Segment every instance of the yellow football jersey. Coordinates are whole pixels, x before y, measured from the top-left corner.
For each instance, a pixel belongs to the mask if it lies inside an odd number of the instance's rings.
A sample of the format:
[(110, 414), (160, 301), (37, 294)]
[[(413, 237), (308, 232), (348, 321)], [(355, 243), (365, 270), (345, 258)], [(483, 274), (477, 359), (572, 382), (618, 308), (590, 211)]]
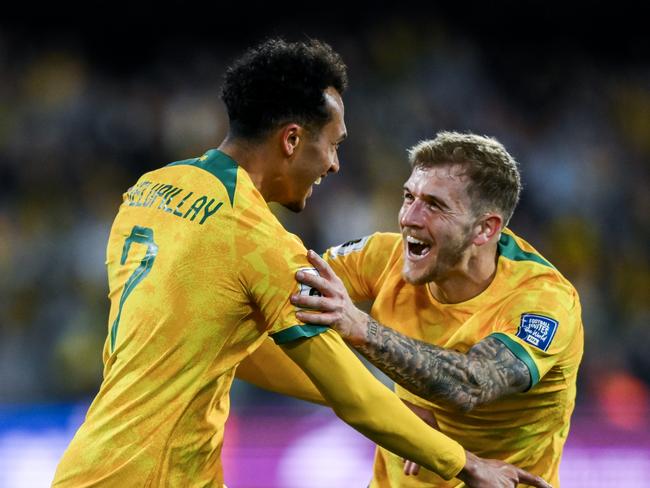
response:
[[(528, 243), (507, 230), (502, 233), (498, 246), (499, 256), (495, 278), (486, 290), (474, 298), (458, 304), (441, 304), (432, 296), (427, 286), (412, 286), (402, 279), (403, 251), (401, 235), (379, 233), (329, 249), (324, 256), (345, 284), (353, 301), (374, 300), (371, 313), (378, 321), (411, 337), (463, 353), (482, 339), (491, 336), (497, 338), (528, 366), (533, 386), (526, 392), (512, 395), (477, 408), (466, 414), (449, 407), (429, 402), (396, 385), (396, 392), (402, 398), (433, 411), (441, 431), (481, 457), (501, 459), (541, 476), (555, 486), (559, 486), (558, 472), (562, 450), (568, 434), (570, 418), (575, 402), (577, 370), (583, 353), (583, 332), (579, 299), (574, 287)], [(446, 481), (429, 471), (421, 470), (418, 476), (403, 475), (403, 459), (379, 447), (376, 452), (372, 487), (454, 487), (465, 485), (458, 480)]]
[(299, 289), (294, 277), (296, 270), (310, 266), (306, 259), (306, 251), (300, 240), (287, 232), (275, 218), (248, 175), (234, 160), (218, 150), (210, 150), (199, 158), (176, 162), (142, 176), (125, 194), (111, 230), (107, 250), (110, 308), (107, 339), (104, 350), (104, 379), (86, 417), (59, 464), (54, 481), (54, 487), (111, 486), (136, 486), (223, 487), (220, 456), (224, 427), (229, 408), (229, 393), (236, 365), (270, 334), (280, 343), (326, 331), (326, 327), (300, 326), (288, 297)]

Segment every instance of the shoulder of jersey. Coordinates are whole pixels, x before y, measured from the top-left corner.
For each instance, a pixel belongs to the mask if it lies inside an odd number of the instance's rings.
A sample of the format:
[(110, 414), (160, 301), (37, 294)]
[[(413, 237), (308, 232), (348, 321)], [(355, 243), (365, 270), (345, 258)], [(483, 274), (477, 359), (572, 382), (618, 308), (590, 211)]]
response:
[(399, 246), (401, 239), (400, 235), (395, 233), (384, 233), (378, 232), (373, 234), (345, 242), (345, 243), (335, 246), (329, 249), (329, 255), (333, 258), (345, 256), (355, 253), (371, 252), (376, 253), (384, 251), (394, 252), (396, 246)]
[(234, 205), (235, 191), (238, 181), (238, 166), (237, 162), (224, 153), (216, 149), (210, 149), (200, 157), (173, 162), (165, 167), (184, 166), (191, 166), (202, 169), (216, 178), (224, 187), (228, 196), (231, 207)]
[(554, 265), (547, 260), (531, 245), (508, 229), (504, 229), (498, 243), (498, 248), (500, 257), (504, 258), (516, 266), (521, 264), (533, 276), (544, 276), (555, 280), (573, 288), (571, 284)]

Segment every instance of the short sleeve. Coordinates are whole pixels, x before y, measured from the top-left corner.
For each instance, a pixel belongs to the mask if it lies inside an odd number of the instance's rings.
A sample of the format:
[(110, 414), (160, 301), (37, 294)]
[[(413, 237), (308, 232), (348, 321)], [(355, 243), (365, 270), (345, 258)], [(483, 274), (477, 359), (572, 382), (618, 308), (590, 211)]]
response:
[(528, 291), (524, 289), (518, 292), (505, 303), (498, 316), (495, 327), (491, 336), (502, 342), (514, 354), (527, 365), (531, 375), (531, 388), (537, 384), (552, 367), (556, 365), (574, 342), (581, 326), (580, 307), (576, 291), (562, 284), (548, 284), (539, 290)]
[(240, 278), (262, 317), (268, 333), (278, 344), (289, 342), (301, 338), (310, 337), (321, 333), (328, 329), (324, 326), (303, 324), (296, 317), (296, 313), (299, 309), (290, 302), (290, 296), (296, 292), (311, 294), (317, 291), (296, 281), (295, 273), (299, 270), (316, 273), (316, 271), (306, 259), (307, 251), (298, 237), (289, 233), (278, 225), (273, 231), (274, 237), (269, 237), (269, 231), (252, 230), (245, 242), (256, 244), (248, 249), (241, 250), (241, 261)]
[(401, 238), (399, 234), (389, 233), (377, 233), (350, 241), (328, 249), (324, 254), (324, 258), (343, 282), (351, 298), (355, 303), (367, 300), (372, 300), (376, 297), (381, 279), (390, 263), (394, 260), (401, 243)]

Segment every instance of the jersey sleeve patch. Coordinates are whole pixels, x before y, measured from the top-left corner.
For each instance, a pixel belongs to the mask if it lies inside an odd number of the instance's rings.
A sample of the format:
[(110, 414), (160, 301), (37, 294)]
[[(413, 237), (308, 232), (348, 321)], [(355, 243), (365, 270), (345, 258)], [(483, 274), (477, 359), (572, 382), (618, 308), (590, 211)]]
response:
[[(319, 290), (303, 283), (299, 283), (300, 288), (299, 293), (302, 296), (322, 296)], [(304, 273), (313, 275), (320, 276), (318, 272), (315, 268), (311, 267), (305, 267), (298, 270)]]
[(558, 325), (558, 321), (541, 315), (529, 313), (524, 313), (521, 317), (520, 325), (517, 331), (516, 336), (520, 338), (527, 343), (543, 351), (547, 351), (556, 333)]
[[(298, 324), (272, 334), (270, 336), (276, 344), (284, 344), (298, 339), (309, 338), (324, 332), (330, 328), (326, 326), (311, 324)], [(303, 283), (299, 283), (299, 294), (302, 296), (321, 296), (319, 290)], [(319, 275), (318, 271), (312, 267), (304, 267), (299, 269), (301, 272), (317, 276)]]
[(366, 236), (359, 239), (349, 241), (343, 244), (330, 248), (329, 253), (333, 258), (347, 255), (355, 251), (360, 251), (366, 244), (370, 237), (371, 236)]

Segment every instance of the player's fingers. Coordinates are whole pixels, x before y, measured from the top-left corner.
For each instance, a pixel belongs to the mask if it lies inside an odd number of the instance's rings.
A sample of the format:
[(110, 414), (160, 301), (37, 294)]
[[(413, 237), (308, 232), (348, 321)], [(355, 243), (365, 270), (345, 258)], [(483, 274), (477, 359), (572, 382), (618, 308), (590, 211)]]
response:
[(418, 474), (420, 468), (418, 464), (414, 462), (408, 460), (404, 460), (404, 465), (403, 470), (404, 474), (408, 476), (410, 475), (414, 476)]
[(332, 286), (327, 279), (320, 276), (302, 271), (297, 271), (295, 276), (296, 280), (301, 283), (316, 289), (322, 294), (329, 296), (333, 294), (333, 290)]
[(321, 276), (328, 278), (338, 277), (337, 276), (326, 261), (322, 258), (313, 250), (309, 250), (307, 254), (307, 258), (310, 263), (316, 268)]
[(337, 322), (337, 317), (335, 314), (323, 313), (317, 313), (302, 311), (296, 312), (296, 317), (301, 321), (305, 323), (319, 325), (325, 325), (329, 326)]
[(291, 296), (290, 300), (292, 304), (302, 308), (306, 308), (311, 310), (315, 310), (328, 312), (333, 310), (333, 307), (330, 302), (331, 300), (325, 297), (304, 295), (295, 294)]
[(516, 468), (518, 477), (520, 483), (524, 483), (534, 487), (543, 488), (551, 488), (553, 487), (540, 477), (533, 475), (519, 468)]

